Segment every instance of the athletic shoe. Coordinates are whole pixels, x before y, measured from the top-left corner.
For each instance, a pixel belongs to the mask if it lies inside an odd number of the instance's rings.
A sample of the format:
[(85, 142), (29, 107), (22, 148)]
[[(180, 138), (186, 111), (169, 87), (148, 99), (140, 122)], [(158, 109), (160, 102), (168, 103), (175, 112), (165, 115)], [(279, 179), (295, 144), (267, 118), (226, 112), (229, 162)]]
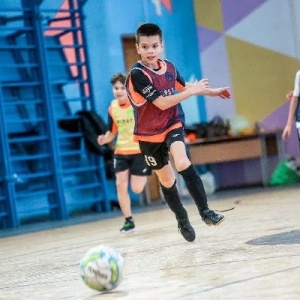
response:
[(206, 224), (210, 226), (211, 225), (219, 225), (223, 220), (224, 222), (225, 217), (223, 215), (215, 213), (214, 211), (209, 209), (204, 209), (200, 214), (202, 218), (202, 219)]
[(121, 233), (126, 233), (133, 232), (135, 228), (135, 225), (133, 221), (128, 221), (126, 220), (123, 226), (120, 230)]
[(195, 232), (193, 228), (190, 223), (189, 219), (188, 218), (184, 218), (184, 219), (177, 220), (178, 222), (178, 228), (180, 232), (184, 238), (186, 240), (190, 242), (194, 241), (195, 239)]

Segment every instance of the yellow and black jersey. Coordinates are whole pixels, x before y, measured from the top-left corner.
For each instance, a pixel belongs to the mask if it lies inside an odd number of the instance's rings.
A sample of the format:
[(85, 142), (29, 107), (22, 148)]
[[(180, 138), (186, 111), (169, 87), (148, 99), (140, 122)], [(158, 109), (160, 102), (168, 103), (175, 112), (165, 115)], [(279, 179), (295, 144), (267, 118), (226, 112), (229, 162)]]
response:
[(159, 70), (153, 70), (142, 64), (141, 62), (137, 62), (130, 71), (125, 84), (128, 95), (135, 111), (134, 116), (135, 116), (134, 139), (137, 141), (160, 142), (164, 141), (166, 134), (173, 129), (181, 127), (184, 121), (183, 118), (183, 112), (180, 104), (164, 110), (162, 110), (155, 106), (152, 102), (160, 96), (166, 96), (175, 94), (176, 91), (183, 91), (185, 84), (185, 82), (173, 64), (166, 60), (158, 60), (160, 66)]
[(115, 154), (120, 155), (126, 155), (139, 154), (140, 152), (139, 146), (137, 142), (133, 141), (134, 117), (134, 112), (132, 107), (129, 101), (124, 105), (120, 106), (117, 99), (112, 101), (108, 110), (109, 115), (108, 122), (108, 128), (112, 133), (117, 134), (117, 138), (115, 148)]

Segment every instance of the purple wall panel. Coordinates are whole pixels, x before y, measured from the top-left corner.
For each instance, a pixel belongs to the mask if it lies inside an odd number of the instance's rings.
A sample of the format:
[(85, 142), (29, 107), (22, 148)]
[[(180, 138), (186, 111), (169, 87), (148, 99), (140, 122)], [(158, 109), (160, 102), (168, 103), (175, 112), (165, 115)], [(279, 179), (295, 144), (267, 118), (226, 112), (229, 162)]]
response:
[(200, 52), (202, 52), (204, 51), (221, 36), (221, 33), (205, 28), (201, 26), (198, 26), (197, 29), (197, 35), (199, 48)]
[[(260, 122), (261, 127), (267, 130), (270, 130), (283, 129), (285, 126), (288, 114), (289, 106), (289, 102), (287, 102), (271, 114)], [(293, 127), (292, 136), (286, 141), (284, 141), (284, 146), (285, 152), (287, 157), (292, 156), (299, 158), (300, 158), (299, 144), (297, 134), (295, 127)]]
[(268, 1), (269, 0), (253, 0), (249, 1), (233, 0), (222, 0), (221, 5), (222, 5), (223, 21), (225, 30), (227, 30), (238, 23), (240, 21), (246, 16), (253, 12), (256, 8)]

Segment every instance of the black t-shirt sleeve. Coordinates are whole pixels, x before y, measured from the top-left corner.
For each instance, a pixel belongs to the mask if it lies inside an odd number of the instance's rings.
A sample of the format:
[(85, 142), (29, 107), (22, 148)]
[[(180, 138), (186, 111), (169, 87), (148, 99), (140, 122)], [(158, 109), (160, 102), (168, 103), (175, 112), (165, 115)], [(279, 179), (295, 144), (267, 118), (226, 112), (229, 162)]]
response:
[(180, 74), (178, 70), (176, 68), (176, 80), (178, 83), (184, 87), (185, 87), (186, 83), (185, 85), (185, 80), (184, 79)]
[(134, 69), (131, 73), (131, 80), (135, 91), (137, 92), (146, 99), (151, 102), (158, 98), (161, 94), (153, 85), (149, 78), (140, 70), (138, 69)]

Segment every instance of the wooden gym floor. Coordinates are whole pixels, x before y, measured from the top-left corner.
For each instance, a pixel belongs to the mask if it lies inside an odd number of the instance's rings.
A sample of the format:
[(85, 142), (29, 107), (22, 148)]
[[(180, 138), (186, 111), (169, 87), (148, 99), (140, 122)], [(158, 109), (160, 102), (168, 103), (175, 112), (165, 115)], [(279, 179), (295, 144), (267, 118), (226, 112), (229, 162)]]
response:
[[(189, 198), (184, 201), (197, 235), (196, 240), (191, 243), (186, 242), (178, 232), (175, 219), (166, 205), (161, 204), (145, 209), (135, 209), (136, 233), (124, 236), (118, 232), (123, 221), (119, 212), (112, 217), (99, 220), (90, 220), (84, 223), (47, 229), (29, 232), (23, 231), (13, 232), (8, 236), (2, 233), (0, 241), (1, 266), (0, 271), (0, 299), (6, 300), (15, 299), (76, 299), (85, 300), (104, 299), (157, 300), (216, 299), (300, 299), (300, 186), (291, 187), (285, 188), (246, 189), (237, 192), (217, 193), (209, 198), (211, 208), (221, 210), (236, 205), (234, 210), (226, 212), (226, 220), (218, 227), (208, 227), (200, 219), (194, 205)], [(116, 290), (105, 294), (100, 294), (86, 287), (79, 277), (79, 261), (83, 254), (89, 249), (100, 244), (109, 245), (119, 250), (124, 258), (124, 279)]]

